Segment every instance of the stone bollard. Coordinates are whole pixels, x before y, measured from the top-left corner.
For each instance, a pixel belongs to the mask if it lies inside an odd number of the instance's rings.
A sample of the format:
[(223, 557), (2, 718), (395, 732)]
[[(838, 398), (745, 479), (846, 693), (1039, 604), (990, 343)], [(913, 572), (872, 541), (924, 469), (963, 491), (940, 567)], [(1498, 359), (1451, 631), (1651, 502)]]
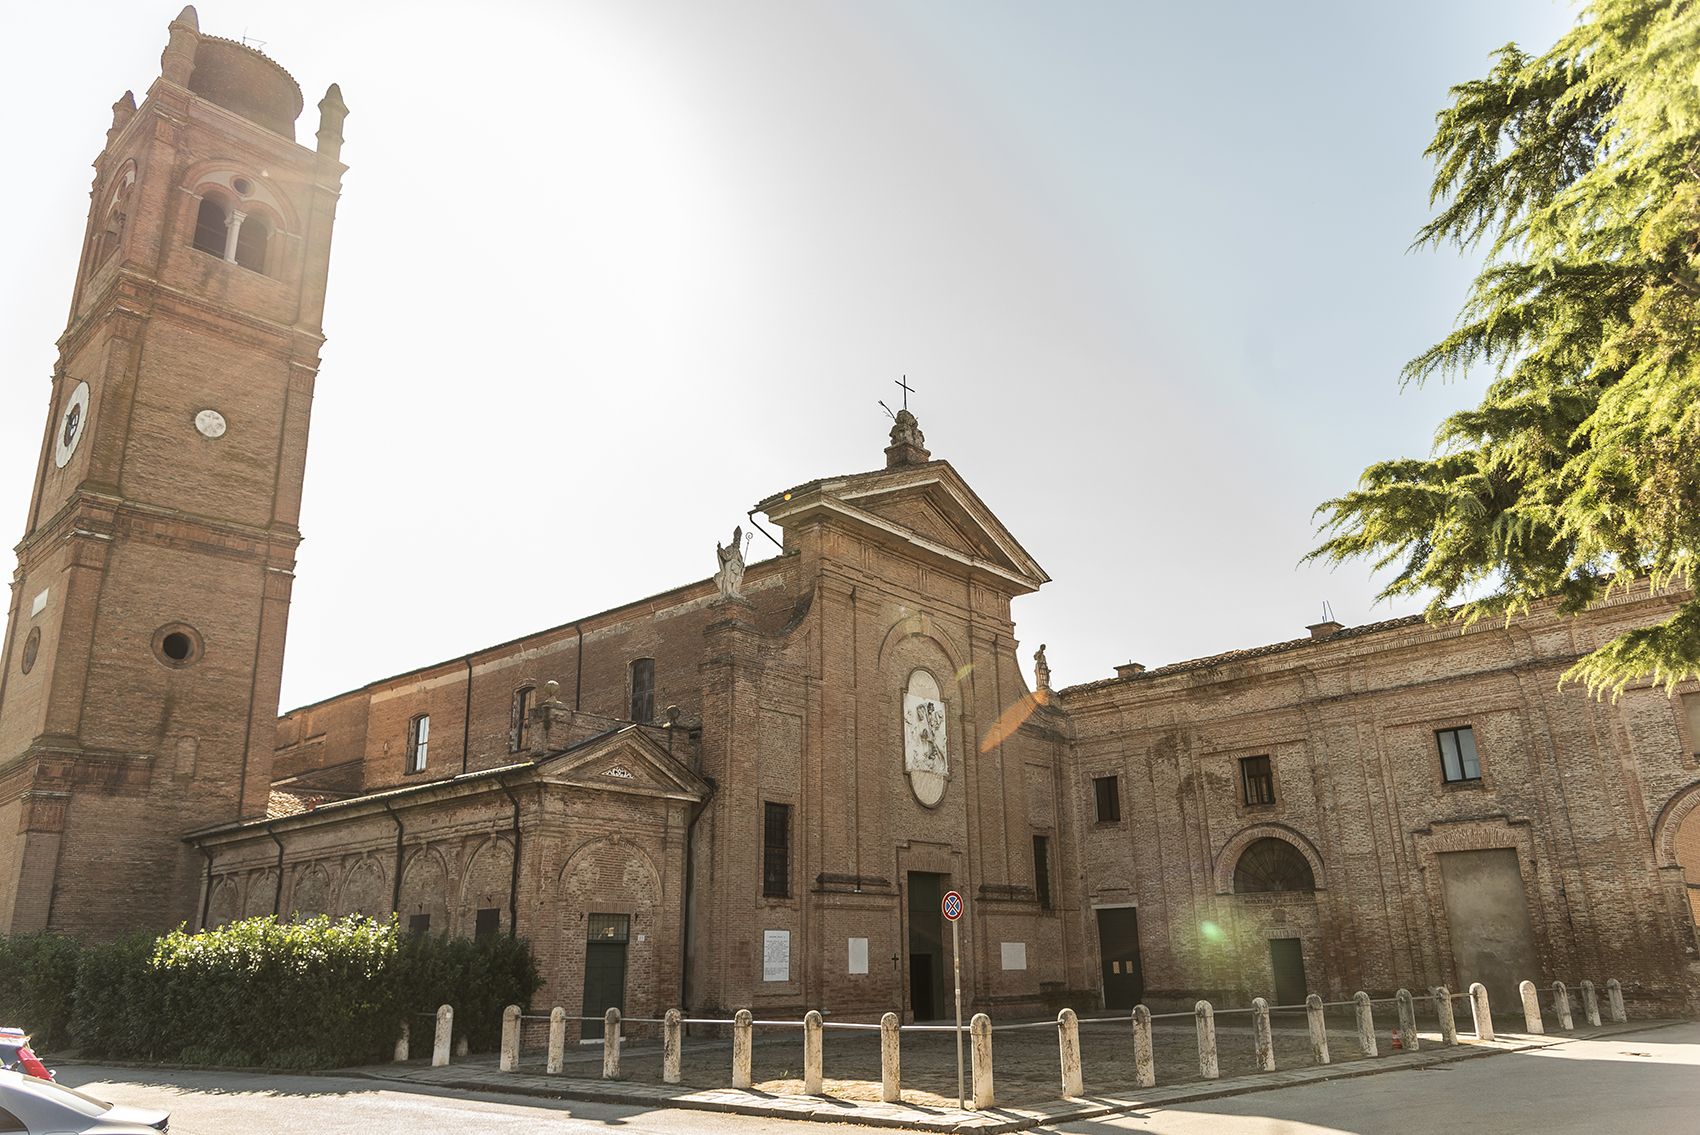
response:
[(1200, 1076), (1205, 1079), (1215, 1079), (1219, 1077), (1219, 1068), (1213, 1009), (1209, 1001), (1201, 1000), (1195, 1004), (1196, 1027)]
[(805, 1095), (820, 1095), (822, 1091), (823, 1069), (823, 1018), (818, 1011), (811, 1010), (805, 1015), (803, 1027), (804, 1057), (803, 1091)]
[(1378, 1055), (1378, 1048), (1374, 1028), (1372, 1005), (1368, 993), (1359, 990), (1353, 997), (1359, 1046), (1363, 1057), (1374, 1057)]
[(888, 1012), (883, 1015), (880, 1023), (881, 1055), (882, 1101), (888, 1103), (901, 1103), (900, 1018), (894, 1013)]
[(995, 1106), (995, 1092), (993, 1076), (992, 1026), (989, 1018), (984, 1012), (973, 1015), (970, 1026), (972, 1056), (971, 1060), (973, 1083), (973, 1106), (977, 1109), (988, 1109)]
[(682, 1045), (683, 1035), (682, 1012), (677, 1009), (668, 1009), (664, 1015), (663, 1028), (664, 1033), (663, 1062), (663, 1081), (668, 1084), (679, 1084), (682, 1079)]
[(1537, 988), (1532, 981), (1525, 980), (1519, 983), (1519, 992), (1525, 1023), (1526, 1034), (1537, 1035), (1545, 1035)]
[(753, 1019), (749, 1010), (739, 1010), (734, 1016), (732, 1056), (732, 1088), (750, 1090), (752, 1082), (752, 1065)]
[(464, 1058), (468, 1056), (469, 1052), (469, 1038), (465, 1033), (461, 1033), (455, 1039), (454, 1050), (456, 1058)]
[(1559, 1028), (1565, 1031), (1572, 1031), (1574, 1026), (1568, 990), (1563, 981), (1555, 981), (1552, 988), (1554, 1003), (1554, 1008)]
[(1408, 1051), (1419, 1051), (1419, 1041), (1417, 1021), (1413, 997), (1408, 989), (1400, 988), (1396, 993), (1397, 1011), (1400, 1032), (1404, 1048)]
[(436, 1016), (432, 1061), (432, 1067), (440, 1067), (449, 1065), (452, 1040), (453, 1012), (452, 1006), (445, 1004), (439, 1007)]
[(1493, 1041), (1495, 1036), (1488, 993), (1480, 982), (1470, 984), (1469, 993), (1474, 1030), (1478, 1040)]
[(1322, 1001), (1318, 994), (1312, 993), (1307, 996), (1306, 1003), (1307, 1019), (1313, 1053), (1313, 1060), (1320, 1065), (1330, 1064), (1330, 1056), (1327, 1035), (1327, 1030)]
[(1065, 1008), (1059, 1012), (1057, 1021), (1062, 1094), (1063, 1098), (1075, 1098), (1083, 1094), (1083, 1078), (1079, 1042), (1078, 1019), (1073, 1010)]
[(1268, 1002), (1263, 997), (1256, 997), (1252, 1001), (1253, 1015), (1254, 1047), (1258, 1069), (1269, 1073), (1276, 1070)]
[(602, 1078), (612, 1080), (620, 1078), (620, 1061), (622, 1040), (621, 1033), (621, 1015), (619, 1009), (610, 1007), (606, 1012), (604, 1018), (603, 1059), (603, 1071)]
[(1580, 987), (1585, 1018), (1590, 1027), (1599, 1027), (1601, 1023), (1597, 994), (1594, 984), (1589, 980), (1580, 981)]
[(509, 1005), (503, 1010), (502, 1017), (499, 1063), (499, 1072), (513, 1072), (517, 1067), (520, 1044), (520, 1021), (522, 1010), (518, 1005)]
[(1431, 993), (1439, 1020), (1439, 1026), (1442, 1043), (1453, 1046), (1458, 1043), (1454, 1008), (1450, 991), (1445, 985), (1432, 988)]
[(404, 1020), (401, 1025), (400, 1033), (395, 1043), (393, 1055), (394, 1062), (406, 1062), (410, 1056), (410, 1023)]
[(1615, 1023), (1625, 1023), (1627, 1019), (1626, 1011), (1620, 981), (1614, 977), (1606, 982), (1610, 1019)]
[(564, 1062), (566, 1024), (566, 1016), (564, 1008), (558, 1006), (551, 1009), (550, 1018), (546, 1072), (550, 1074), (559, 1074), (563, 1071)]
[(1156, 1084), (1150, 1010), (1144, 1004), (1137, 1004), (1132, 1011), (1132, 1020), (1135, 1082), (1139, 1088), (1152, 1088)]

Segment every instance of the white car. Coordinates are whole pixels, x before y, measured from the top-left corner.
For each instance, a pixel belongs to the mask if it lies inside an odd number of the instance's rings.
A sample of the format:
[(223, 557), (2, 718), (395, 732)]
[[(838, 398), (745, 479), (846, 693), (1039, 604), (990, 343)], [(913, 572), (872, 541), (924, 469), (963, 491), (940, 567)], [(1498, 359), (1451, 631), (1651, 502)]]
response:
[(169, 1130), (169, 1113), (111, 1104), (59, 1084), (7, 1070), (0, 1070), (0, 1133), (34, 1135), (155, 1135)]

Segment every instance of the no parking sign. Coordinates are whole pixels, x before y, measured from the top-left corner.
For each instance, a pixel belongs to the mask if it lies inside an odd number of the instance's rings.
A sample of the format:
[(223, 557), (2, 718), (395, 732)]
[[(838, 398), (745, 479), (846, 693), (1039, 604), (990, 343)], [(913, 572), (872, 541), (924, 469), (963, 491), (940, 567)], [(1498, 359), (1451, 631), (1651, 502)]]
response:
[(952, 890), (945, 894), (942, 904), (943, 915), (948, 920), (954, 922), (960, 918), (963, 908), (963, 900), (959, 892)]

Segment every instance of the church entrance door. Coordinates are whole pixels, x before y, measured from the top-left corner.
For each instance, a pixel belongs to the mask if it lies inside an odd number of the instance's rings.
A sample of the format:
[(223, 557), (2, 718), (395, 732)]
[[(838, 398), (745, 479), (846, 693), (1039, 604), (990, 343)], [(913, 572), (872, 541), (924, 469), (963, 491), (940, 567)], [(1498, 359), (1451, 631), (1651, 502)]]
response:
[[(588, 937), (586, 951), (582, 1016), (602, 1017), (610, 1007), (624, 1011), (623, 998), (626, 969), (627, 942), (629, 934), (629, 916), (622, 914), (590, 914), (588, 918)], [(583, 1040), (598, 1039), (605, 1033), (602, 1021), (585, 1021), (582, 1030)]]
[(1105, 1007), (1112, 1009), (1130, 1009), (1138, 1003), (1143, 995), (1143, 983), (1137, 924), (1137, 909), (1130, 907), (1100, 908), (1097, 911)]
[(1275, 1003), (1281, 1006), (1304, 1005), (1309, 992), (1302, 953), (1302, 941), (1296, 938), (1269, 939)]
[(910, 1007), (915, 1021), (936, 1020), (943, 1017), (942, 996), (945, 985), (946, 948), (941, 908), (946, 876), (937, 873), (909, 872), (907, 898)]

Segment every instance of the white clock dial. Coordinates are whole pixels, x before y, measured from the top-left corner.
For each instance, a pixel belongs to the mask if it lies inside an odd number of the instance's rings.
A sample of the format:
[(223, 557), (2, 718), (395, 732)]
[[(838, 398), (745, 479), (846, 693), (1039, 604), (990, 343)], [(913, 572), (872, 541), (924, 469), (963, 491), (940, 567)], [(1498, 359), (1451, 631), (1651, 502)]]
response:
[(227, 430), (227, 424), (225, 419), (217, 410), (205, 409), (198, 412), (195, 418), (195, 426), (202, 435), (210, 439), (217, 439), (223, 436)]
[(74, 453), (87, 426), (90, 391), (87, 382), (79, 382), (70, 395), (59, 423), (55, 439), (55, 465), (59, 468), (64, 468)]

